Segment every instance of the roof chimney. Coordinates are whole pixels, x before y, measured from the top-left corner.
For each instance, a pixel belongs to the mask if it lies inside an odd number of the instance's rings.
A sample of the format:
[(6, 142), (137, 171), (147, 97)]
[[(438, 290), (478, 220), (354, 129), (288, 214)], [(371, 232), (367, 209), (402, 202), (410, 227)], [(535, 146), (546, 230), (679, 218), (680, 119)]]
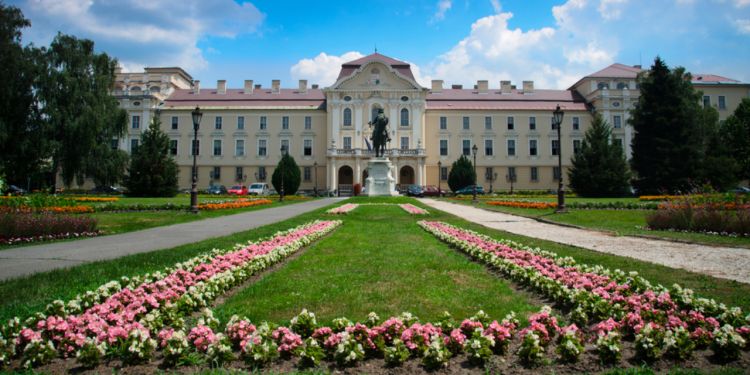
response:
[(262, 85), (260, 84), (256, 84), (255, 83), (254, 88), (257, 90), (261, 89)]
[(511, 94), (512, 92), (512, 90), (511, 81), (507, 80), (502, 80), (504, 81), (500, 81), (501, 91), (502, 94)]
[(534, 90), (534, 82), (532, 81), (523, 81), (523, 91), (524, 95), (533, 94)]
[(274, 80), (272, 80), (272, 93), (275, 94), (279, 94), (280, 92), (280, 80), (276, 79)]
[(460, 84), (454, 84), (450, 87), (453, 89), (463, 89), (463, 86)]
[(477, 83), (478, 90), (480, 94), (487, 94), (489, 90), (488, 80), (478, 80)]
[(226, 80), (218, 80), (217, 83), (217, 94), (222, 94), (220, 95), (226, 94)]
[(307, 80), (301, 79), (299, 81), (299, 93), (306, 93), (307, 91)]
[(312, 84), (312, 89), (319, 89), (319, 84)]
[(634, 65), (633, 67), (638, 69), (642, 69), (642, 65), (638, 64), (639, 65)]
[(193, 83), (193, 94), (197, 94), (196, 95), (200, 94), (200, 81), (198, 80), (194, 80)]
[(245, 80), (244, 83), (244, 93), (247, 94), (253, 94), (253, 80)]
[(438, 93), (442, 92), (443, 86), (443, 80), (432, 80), (431, 83), (432, 81), (431, 87), (432, 85), (431, 91), (434, 93)]

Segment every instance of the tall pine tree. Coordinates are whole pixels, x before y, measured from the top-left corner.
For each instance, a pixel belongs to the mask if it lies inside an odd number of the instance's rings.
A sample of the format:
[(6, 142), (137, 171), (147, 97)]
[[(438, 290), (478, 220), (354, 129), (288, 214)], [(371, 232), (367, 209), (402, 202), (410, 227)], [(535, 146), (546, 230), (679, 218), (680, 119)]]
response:
[(624, 153), (621, 146), (611, 141), (612, 135), (611, 128), (602, 118), (599, 114), (595, 114), (591, 127), (587, 130), (580, 151), (576, 153), (572, 159), (572, 167), (568, 173), (570, 185), (577, 195), (588, 197), (601, 197), (622, 196), (628, 193), (629, 187), (630, 173)]
[(178, 166), (172, 157), (168, 155), (169, 147), (169, 137), (161, 128), (161, 123), (158, 115), (153, 117), (149, 129), (142, 134), (140, 144), (136, 150), (132, 153), (129, 174), (125, 179), (125, 184), (128, 196), (170, 197), (177, 195), (178, 173)]
[(285, 195), (294, 195), (297, 191), (301, 182), (301, 178), (300, 169), (293, 157), (287, 153), (282, 158), (277, 165), (272, 175), (272, 184), (278, 193), (281, 194), (281, 177), (282, 169), (284, 176), (283, 180), (284, 192)]
[(649, 72), (639, 77), (640, 96), (631, 114), (630, 122), (635, 132), (632, 143), (632, 154), (631, 165), (635, 174), (634, 185), (640, 194), (650, 194), (662, 192), (677, 193), (691, 190), (700, 182), (704, 145), (701, 132), (701, 109), (699, 105), (700, 96), (693, 88), (690, 82), (690, 75), (682, 68), (671, 69), (657, 56)]
[(454, 162), (451, 167), (448, 178), (448, 184), (450, 188), (454, 192), (465, 187), (473, 184), (476, 180), (476, 176), (472, 162), (465, 155), (461, 155), (461, 157)]
[(722, 125), (721, 132), (723, 143), (727, 148), (729, 153), (734, 157), (738, 164), (736, 178), (740, 180), (750, 180), (750, 98), (743, 98), (740, 104), (732, 115), (728, 117)]

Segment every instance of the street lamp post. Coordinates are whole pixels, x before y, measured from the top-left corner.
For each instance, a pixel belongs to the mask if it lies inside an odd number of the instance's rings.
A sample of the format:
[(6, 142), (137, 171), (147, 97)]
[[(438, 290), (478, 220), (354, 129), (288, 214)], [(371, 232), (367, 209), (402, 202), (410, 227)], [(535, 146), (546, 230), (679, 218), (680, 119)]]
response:
[(197, 180), (198, 176), (197, 169), (197, 155), (198, 151), (197, 142), (197, 135), (202, 117), (203, 114), (198, 106), (191, 112), (194, 129), (193, 152), (192, 182), (191, 191), (191, 212), (198, 214), (198, 201)]
[(280, 174), (281, 178), (280, 189), (279, 202), (283, 202), (284, 194), (284, 158), (286, 155), (287, 150), (285, 146), (282, 146), (280, 150), (281, 154), (281, 160), (279, 164), (280, 168)]
[(477, 204), (477, 184), (476, 163), (476, 159), (478, 148), (476, 144), (474, 144), (472, 148), (473, 158), (474, 179), (473, 188), (473, 198), (472, 202)]
[(438, 164), (438, 197), (441, 197), (442, 195), (441, 187), (442, 173), (442, 165), (441, 161), (438, 161), (437, 166)]
[(558, 197), (558, 206), (556, 212), (561, 213), (566, 211), (565, 206), (565, 202), (563, 182), (562, 161), (562, 146), (561, 129), (562, 121), (564, 113), (558, 104), (553, 114), (553, 120), (556, 125), (557, 130), (558, 146), (558, 170), (559, 174)]
[(318, 164), (316, 160), (313, 165), (315, 177), (314, 194), (316, 197), (318, 196), (317, 189), (318, 180), (317, 175), (317, 170)]

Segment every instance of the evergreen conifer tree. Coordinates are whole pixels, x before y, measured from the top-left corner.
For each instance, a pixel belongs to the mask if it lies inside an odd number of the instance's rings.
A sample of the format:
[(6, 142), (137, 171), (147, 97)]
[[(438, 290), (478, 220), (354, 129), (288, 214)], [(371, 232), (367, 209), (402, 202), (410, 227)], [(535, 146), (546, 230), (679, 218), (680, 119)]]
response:
[(570, 185), (577, 195), (588, 197), (600, 197), (621, 196), (628, 193), (629, 188), (630, 172), (621, 145), (611, 142), (612, 134), (611, 129), (599, 114), (595, 114), (591, 127), (586, 132), (580, 149), (572, 159), (572, 167), (568, 173)]
[(161, 128), (161, 123), (158, 115), (153, 117), (149, 129), (142, 134), (140, 144), (136, 150), (132, 152), (129, 173), (125, 180), (125, 185), (127, 189), (127, 195), (134, 196), (170, 197), (177, 195), (178, 166), (172, 157), (168, 155), (169, 147), (169, 137)]
[(272, 176), (272, 184), (278, 193), (281, 194), (281, 174), (283, 169), (284, 176), (283, 180), (284, 192), (285, 195), (294, 195), (299, 188), (301, 181), (301, 176), (300, 169), (293, 157), (287, 153), (282, 158), (277, 165)]
[(744, 98), (733, 114), (726, 119), (722, 126), (720, 133), (722, 137), (722, 144), (726, 146), (728, 154), (732, 155), (738, 164), (736, 179), (741, 180), (750, 180), (750, 98)]
[(475, 171), (472, 163), (465, 155), (461, 155), (461, 157), (454, 162), (451, 167), (448, 178), (448, 184), (451, 190), (455, 192), (456, 191), (467, 186), (474, 184), (475, 180)]

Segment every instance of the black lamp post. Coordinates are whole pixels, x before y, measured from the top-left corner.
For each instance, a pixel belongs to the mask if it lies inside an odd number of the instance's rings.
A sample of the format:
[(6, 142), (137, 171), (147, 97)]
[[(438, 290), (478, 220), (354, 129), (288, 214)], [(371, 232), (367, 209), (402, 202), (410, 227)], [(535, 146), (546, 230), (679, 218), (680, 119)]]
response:
[(560, 213), (566, 211), (565, 208), (562, 165), (562, 146), (561, 129), (562, 121), (564, 113), (561, 109), (558, 104), (553, 114), (553, 121), (556, 125), (558, 138), (558, 166), (559, 176), (558, 195), (558, 206), (556, 212)]
[(441, 197), (442, 195), (441, 187), (442, 173), (442, 165), (441, 161), (438, 161), (437, 166), (438, 164), (438, 197)]
[(286, 147), (282, 145), (280, 150), (281, 154), (281, 160), (279, 164), (280, 170), (281, 181), (280, 185), (280, 189), (279, 202), (283, 202), (284, 194), (284, 158), (286, 155), (286, 151), (287, 153)]
[(474, 144), (472, 148), (473, 158), (474, 164), (473, 162), (474, 175), (473, 194), (473, 198), (472, 202), (477, 204), (477, 184), (476, 163), (476, 159), (478, 148), (476, 144)]
[(197, 135), (202, 117), (203, 114), (198, 106), (196, 106), (195, 110), (192, 111), (192, 119), (194, 127), (193, 154), (192, 180), (191, 195), (191, 212), (198, 214), (198, 201), (197, 180), (198, 176), (197, 169), (197, 154), (199, 148), (197, 144)]
[(318, 195), (317, 190), (318, 179), (317, 178), (317, 170), (318, 164), (316, 160), (313, 165), (314, 169), (314, 171), (315, 177), (314, 175), (315, 181), (314, 190), (314, 194), (317, 198)]

